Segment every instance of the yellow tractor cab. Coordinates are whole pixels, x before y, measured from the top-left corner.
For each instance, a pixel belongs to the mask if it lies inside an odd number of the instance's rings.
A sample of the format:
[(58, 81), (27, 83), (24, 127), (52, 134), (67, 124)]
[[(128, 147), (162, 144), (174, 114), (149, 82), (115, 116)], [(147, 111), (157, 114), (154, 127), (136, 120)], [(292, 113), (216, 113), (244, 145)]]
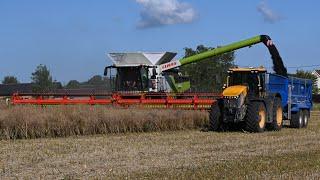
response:
[(255, 68), (254, 67), (242, 68), (237, 67), (235, 68), (230, 68), (228, 71), (227, 82), (224, 87), (223, 96), (226, 98), (237, 98), (241, 95), (247, 96), (247, 94), (257, 96), (262, 96), (264, 86), (265, 74), (267, 71), (263, 66)]

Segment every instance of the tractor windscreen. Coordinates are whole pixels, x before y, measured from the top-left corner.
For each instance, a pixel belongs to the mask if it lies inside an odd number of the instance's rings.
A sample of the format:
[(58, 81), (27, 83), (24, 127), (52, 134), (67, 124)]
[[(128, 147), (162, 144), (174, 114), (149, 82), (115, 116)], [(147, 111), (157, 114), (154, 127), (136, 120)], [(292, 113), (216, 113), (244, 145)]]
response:
[(234, 72), (229, 74), (229, 85), (227, 86), (243, 85), (249, 87), (249, 90), (254, 90), (251, 92), (258, 92), (259, 90), (259, 83), (261, 87), (262, 86), (263, 86), (262, 82), (264, 82), (264, 78), (263, 73), (253, 73), (249, 71), (250, 72)]
[(117, 68), (117, 90), (120, 91), (148, 91), (148, 84), (149, 80), (148, 79), (148, 68), (144, 67), (120, 67), (122, 68)]

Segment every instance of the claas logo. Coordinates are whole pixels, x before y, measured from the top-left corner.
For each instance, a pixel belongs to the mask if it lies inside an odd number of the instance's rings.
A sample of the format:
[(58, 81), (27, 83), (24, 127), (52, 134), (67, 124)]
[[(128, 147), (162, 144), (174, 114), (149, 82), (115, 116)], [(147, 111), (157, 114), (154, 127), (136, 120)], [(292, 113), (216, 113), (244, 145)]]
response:
[(165, 69), (176, 66), (178, 64), (175, 62), (169, 62), (171, 63), (164, 64), (162, 67), (162, 69)]

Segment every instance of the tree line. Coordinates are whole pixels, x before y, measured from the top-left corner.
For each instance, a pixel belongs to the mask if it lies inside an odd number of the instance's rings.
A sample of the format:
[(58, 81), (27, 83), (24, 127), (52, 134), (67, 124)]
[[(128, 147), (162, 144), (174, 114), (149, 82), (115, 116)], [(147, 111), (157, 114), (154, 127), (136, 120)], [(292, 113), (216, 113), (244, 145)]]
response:
[[(55, 80), (53, 80), (50, 70), (48, 69), (46, 65), (39, 64), (36, 68), (34, 72), (32, 72), (31, 77), (32, 91), (36, 93), (50, 92), (51, 91), (57, 89), (79, 89), (83, 87), (97, 87), (97, 86), (101, 87), (105, 86), (107, 89), (108, 82), (110, 80), (100, 75), (96, 75), (92, 77), (87, 81), (83, 82), (80, 82), (76, 80), (71, 80), (65, 85), (64, 86), (60, 83)], [(16, 76), (5, 76), (2, 81), (2, 84), (9, 85), (18, 84), (20, 83)]]

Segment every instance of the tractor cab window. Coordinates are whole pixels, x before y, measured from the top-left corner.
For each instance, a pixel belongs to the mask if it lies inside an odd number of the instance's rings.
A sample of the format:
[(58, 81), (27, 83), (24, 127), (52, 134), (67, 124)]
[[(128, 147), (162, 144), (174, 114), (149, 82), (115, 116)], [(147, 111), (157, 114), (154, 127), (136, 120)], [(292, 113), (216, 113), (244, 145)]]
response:
[(261, 86), (261, 80), (259, 74), (260, 73), (242, 72), (233, 72), (229, 74), (229, 86), (239, 85), (243, 85), (249, 87), (249, 92), (255, 93), (259, 92), (259, 83)]
[(149, 68), (140, 66), (138, 67), (121, 67), (117, 68), (117, 90), (122, 91), (147, 91), (148, 89), (148, 69)]

